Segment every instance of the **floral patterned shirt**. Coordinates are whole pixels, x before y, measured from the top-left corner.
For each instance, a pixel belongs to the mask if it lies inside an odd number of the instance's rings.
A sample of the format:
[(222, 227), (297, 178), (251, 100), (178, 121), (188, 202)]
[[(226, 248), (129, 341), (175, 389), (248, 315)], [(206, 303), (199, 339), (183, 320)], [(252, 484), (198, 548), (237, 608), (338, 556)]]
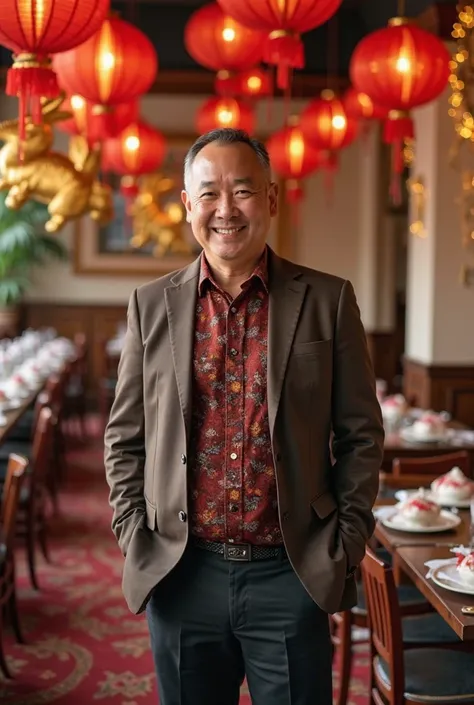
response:
[(281, 545), (283, 541), (278, 518), (276, 482), (268, 419), (267, 392), (268, 294), (267, 255), (266, 250), (253, 273), (242, 286), (242, 291), (234, 300), (216, 284), (204, 254), (202, 254), (196, 312), (193, 363), (193, 409), (190, 482), (191, 534), (209, 540), (242, 542), (263, 545)]

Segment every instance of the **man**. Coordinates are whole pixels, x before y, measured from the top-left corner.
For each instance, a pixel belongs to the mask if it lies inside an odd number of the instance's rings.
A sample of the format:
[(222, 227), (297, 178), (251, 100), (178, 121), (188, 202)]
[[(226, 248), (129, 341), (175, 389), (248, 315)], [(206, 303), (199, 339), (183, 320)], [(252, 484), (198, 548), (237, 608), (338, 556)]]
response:
[(254, 705), (331, 705), (331, 652), (327, 614), (349, 608), (357, 601), (353, 573), (362, 558), (373, 527), (372, 506), (376, 496), (384, 433), (364, 333), (350, 282), (282, 260), (265, 245), (271, 219), (277, 212), (277, 186), (272, 182), (268, 155), (263, 145), (237, 130), (223, 129), (200, 136), (186, 157), (183, 201), (192, 230), (204, 253), (188, 267), (139, 288), (130, 297), (126, 340), (120, 362), (116, 396), (106, 434), (106, 468), (114, 514), (112, 526), (125, 557), (123, 588), (130, 609), (136, 613), (146, 609), (162, 705), (237, 705), (241, 681), (246, 677)]

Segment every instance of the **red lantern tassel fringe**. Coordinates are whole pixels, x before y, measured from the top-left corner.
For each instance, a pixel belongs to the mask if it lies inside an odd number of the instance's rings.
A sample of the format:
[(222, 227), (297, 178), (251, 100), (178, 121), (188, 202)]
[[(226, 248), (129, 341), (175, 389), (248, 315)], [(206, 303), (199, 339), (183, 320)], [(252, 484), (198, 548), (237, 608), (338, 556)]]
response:
[(55, 72), (50, 67), (50, 61), (31, 54), (21, 54), (14, 57), (14, 63), (7, 73), (6, 95), (19, 97), (19, 136), (22, 141), (25, 137), (25, 124), (27, 112), (31, 112), (32, 119), (35, 124), (42, 123), (41, 97), (52, 98), (60, 95)]
[(283, 30), (276, 30), (270, 34), (265, 50), (264, 62), (277, 65), (277, 86), (282, 90), (288, 89), (290, 78), (290, 69), (300, 69), (304, 68), (304, 47), (299, 35), (292, 34)]

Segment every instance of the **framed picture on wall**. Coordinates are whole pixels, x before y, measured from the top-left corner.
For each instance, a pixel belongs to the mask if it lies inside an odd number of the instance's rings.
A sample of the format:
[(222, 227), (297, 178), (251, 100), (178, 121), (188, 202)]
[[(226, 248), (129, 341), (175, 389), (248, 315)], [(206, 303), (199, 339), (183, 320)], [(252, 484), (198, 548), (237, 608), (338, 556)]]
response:
[(75, 273), (118, 276), (143, 275), (158, 276), (186, 266), (199, 254), (201, 248), (196, 241), (186, 220), (184, 207), (181, 201), (181, 191), (183, 187), (183, 165), (185, 154), (195, 139), (194, 135), (184, 136), (167, 136), (167, 152), (159, 172), (140, 178), (140, 193), (134, 198), (124, 196), (120, 191), (120, 177), (113, 176), (109, 182), (113, 190), (114, 217), (107, 226), (100, 226), (87, 215), (76, 222), (74, 242), (74, 267)]

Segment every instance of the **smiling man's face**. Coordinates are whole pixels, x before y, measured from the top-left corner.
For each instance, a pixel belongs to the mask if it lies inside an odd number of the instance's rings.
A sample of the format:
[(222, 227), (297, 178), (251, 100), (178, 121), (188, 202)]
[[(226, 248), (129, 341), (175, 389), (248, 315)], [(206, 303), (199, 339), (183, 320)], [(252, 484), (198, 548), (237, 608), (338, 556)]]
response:
[(182, 197), (195, 238), (203, 248), (210, 265), (244, 266), (248, 262), (257, 261), (264, 249), (272, 217), (277, 213), (277, 185), (270, 182), (269, 175), (250, 146), (244, 143), (226, 144), (210, 143), (198, 153), (187, 174), (187, 191), (182, 191)]

